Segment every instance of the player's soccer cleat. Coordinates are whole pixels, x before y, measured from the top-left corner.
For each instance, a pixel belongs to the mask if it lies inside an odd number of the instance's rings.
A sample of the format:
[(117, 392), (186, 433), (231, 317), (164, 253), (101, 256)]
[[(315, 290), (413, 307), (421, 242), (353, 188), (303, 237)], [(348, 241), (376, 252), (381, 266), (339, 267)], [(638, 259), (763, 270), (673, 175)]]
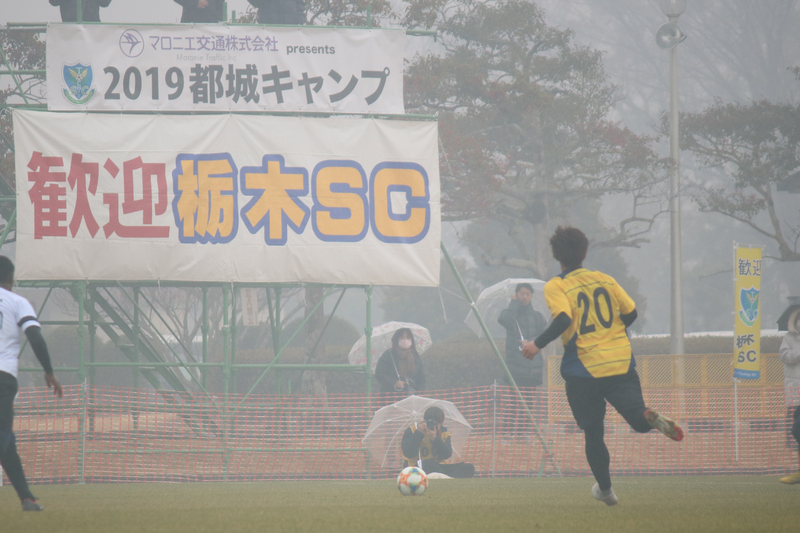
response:
[(592, 488), (592, 493), (595, 499), (604, 503), (609, 506), (617, 505), (618, 499), (612, 487), (605, 491), (601, 490), (598, 483), (595, 483)]
[(43, 511), (44, 507), (35, 500), (26, 498), (22, 500), (22, 511)]
[(780, 482), (787, 484), (796, 484), (800, 483), (800, 471), (798, 471), (790, 475), (780, 478)]
[(658, 430), (671, 439), (675, 441), (681, 441), (684, 435), (682, 429), (671, 419), (663, 415), (658, 414), (655, 410), (649, 408), (645, 410), (644, 415), (649, 424), (654, 428)]

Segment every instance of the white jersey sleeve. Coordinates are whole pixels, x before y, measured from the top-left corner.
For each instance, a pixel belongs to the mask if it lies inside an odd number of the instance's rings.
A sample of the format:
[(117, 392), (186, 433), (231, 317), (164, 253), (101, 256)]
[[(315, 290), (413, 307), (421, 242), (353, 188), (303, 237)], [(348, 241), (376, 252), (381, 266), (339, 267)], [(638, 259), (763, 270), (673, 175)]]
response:
[(17, 326), (24, 332), (28, 327), (35, 326), (41, 327), (41, 325), (38, 321), (35, 310), (29, 301), (25, 298), (15, 294), (17, 297)]
[(21, 333), (33, 326), (40, 326), (35, 310), (27, 299), (10, 291), (0, 288), (0, 372), (5, 372), (17, 377), (18, 373), (18, 364), (21, 342)]

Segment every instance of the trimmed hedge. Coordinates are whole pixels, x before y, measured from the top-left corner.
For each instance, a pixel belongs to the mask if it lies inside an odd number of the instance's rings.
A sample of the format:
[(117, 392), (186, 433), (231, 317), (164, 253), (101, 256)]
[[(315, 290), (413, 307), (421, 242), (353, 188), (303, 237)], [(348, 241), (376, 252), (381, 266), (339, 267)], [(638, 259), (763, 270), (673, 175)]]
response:
[[(452, 389), (491, 385), (497, 380), (498, 384), (505, 384), (505, 374), (487, 339), (479, 339), (471, 332), (462, 332), (432, 346), (422, 357), (425, 367), (428, 388), (432, 390)], [(700, 337), (690, 337), (685, 340), (686, 354), (716, 354), (732, 352), (733, 337), (704, 336)], [(366, 386), (363, 373), (325, 372), (328, 393), (364, 392)], [(632, 339), (633, 354), (646, 355), (660, 355), (669, 353), (669, 338), (652, 338), (639, 337)], [(320, 363), (346, 363), (349, 346), (327, 346), (324, 357), (320, 358)], [(762, 337), (762, 353), (778, 353), (782, 336)], [(305, 358), (301, 349), (288, 349), (281, 361), (288, 363), (301, 363)], [(274, 392), (274, 373), (270, 372), (264, 381), (264, 388), (259, 387), (259, 394)], [(237, 391), (249, 390), (255, 377), (239, 375)], [(299, 384), (300, 371), (284, 372), (284, 379), (292, 379), (292, 390), (296, 392)], [(504, 354), (504, 339), (496, 342), (500, 353)], [(264, 361), (264, 351), (250, 356)], [(379, 384), (373, 379), (372, 390), (377, 390)], [(237, 356), (237, 361), (242, 362), (249, 357), (241, 357)], [(562, 351), (560, 341), (557, 345), (559, 355)], [(248, 383), (247, 389), (243, 388)]]
[[(502, 366), (486, 339), (479, 339), (472, 331), (464, 331), (434, 345), (422, 355), (425, 367), (428, 389), (435, 390), (490, 386), (496, 381), (505, 384)], [(77, 366), (77, 335), (74, 328), (55, 328), (45, 336), (53, 349), (55, 366)], [(328, 372), (322, 372), (328, 394), (363, 392), (366, 388), (364, 372)], [(733, 336), (710, 336), (688, 337), (685, 341), (686, 354), (731, 354), (733, 345)], [(633, 353), (639, 355), (660, 355), (669, 353), (669, 337), (633, 337), (632, 342)], [(132, 386), (132, 369), (102, 368), (96, 370), (96, 382), (103, 385)], [(351, 344), (328, 345), (319, 350), (317, 361), (321, 363), (345, 364)], [(274, 358), (271, 346), (251, 349), (237, 349), (236, 363), (269, 363)], [(240, 369), (236, 376), (236, 392), (248, 392), (262, 372), (256, 369)], [(125, 360), (114, 346), (98, 339), (96, 350), (96, 361)], [(276, 373), (270, 370), (255, 390), (253, 394), (273, 394), (276, 390)], [(284, 363), (305, 363), (305, 354), (301, 347), (288, 347), (280, 360)], [(298, 393), (301, 380), (301, 371), (284, 371), (282, 375), (284, 393), (290, 381), (292, 392)], [(777, 353), (783, 336), (763, 336), (761, 343), (762, 353)], [(208, 369), (208, 389), (214, 391), (222, 391), (222, 369)], [(20, 376), (21, 386), (41, 386), (41, 374), (37, 373), (24, 373)], [(59, 378), (66, 384), (76, 383), (74, 373), (60, 373)], [(209, 359), (214, 362), (222, 361), (221, 353), (212, 347)], [(30, 354), (23, 358), (22, 365), (35, 365), (34, 357)], [(504, 355), (504, 339), (496, 341), (500, 353)], [(562, 353), (561, 342), (555, 341), (557, 353)], [(145, 379), (140, 378), (138, 386), (148, 386)], [(378, 390), (377, 382), (373, 379), (373, 390)]]

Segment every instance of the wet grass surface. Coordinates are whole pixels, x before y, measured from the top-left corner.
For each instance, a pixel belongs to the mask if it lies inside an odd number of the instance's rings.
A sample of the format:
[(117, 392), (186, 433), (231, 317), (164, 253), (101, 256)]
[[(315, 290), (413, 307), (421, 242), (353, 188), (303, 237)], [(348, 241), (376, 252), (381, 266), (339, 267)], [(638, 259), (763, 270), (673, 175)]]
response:
[(23, 513), (11, 486), (0, 487), (0, 532), (179, 532), (298, 531), (321, 532), (431, 531), (551, 532), (578, 533), (601, 532), (767, 532), (800, 531), (800, 485), (790, 486), (779, 483), (777, 477), (648, 477), (614, 478), (614, 487), (621, 503), (611, 508), (593, 499), (590, 492), (592, 478), (432, 480), (424, 496), (402, 497), (392, 481), (320, 481), (249, 483), (130, 484), (33, 486), (46, 511)]

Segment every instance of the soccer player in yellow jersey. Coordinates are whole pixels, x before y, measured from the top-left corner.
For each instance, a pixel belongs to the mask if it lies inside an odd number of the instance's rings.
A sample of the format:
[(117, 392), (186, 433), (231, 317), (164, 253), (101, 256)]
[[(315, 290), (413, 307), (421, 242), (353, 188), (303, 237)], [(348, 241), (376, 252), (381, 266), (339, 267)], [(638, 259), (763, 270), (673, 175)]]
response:
[(683, 431), (674, 421), (645, 406), (640, 383), (626, 330), (637, 317), (634, 301), (612, 277), (601, 272), (585, 269), (582, 265), (588, 249), (588, 238), (577, 228), (559, 226), (550, 240), (553, 255), (563, 271), (544, 286), (545, 299), (553, 317), (550, 326), (538, 337), (524, 346), (523, 355), (531, 359), (550, 342), (561, 336), (565, 348), (560, 371), (565, 381), (567, 398), (578, 426), (584, 431), (586, 456), (596, 482), (592, 489), (593, 497), (609, 505), (615, 505), (619, 500), (611, 487), (609, 468), (610, 456), (604, 441), (604, 418), (608, 401), (635, 431), (645, 433), (655, 428), (677, 442), (683, 439)]

